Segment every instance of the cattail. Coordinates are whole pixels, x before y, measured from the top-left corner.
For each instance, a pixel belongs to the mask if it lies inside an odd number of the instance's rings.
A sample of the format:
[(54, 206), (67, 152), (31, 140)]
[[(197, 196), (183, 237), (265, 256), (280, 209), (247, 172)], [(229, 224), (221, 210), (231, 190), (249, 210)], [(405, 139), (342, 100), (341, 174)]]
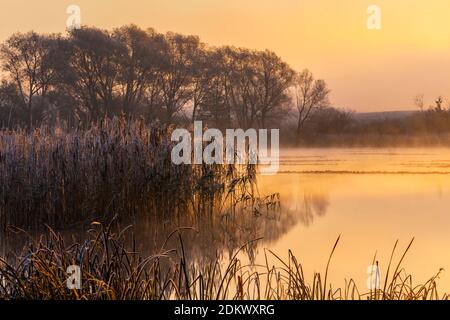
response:
[[(56, 227), (65, 227), (69, 224), (99, 217), (106, 218), (116, 215), (126, 218), (138, 213), (155, 212), (162, 215), (178, 214), (195, 208), (212, 206), (214, 199), (228, 196), (230, 186), (242, 193), (247, 187), (240, 184), (246, 184), (251, 180), (238, 178), (254, 176), (249, 168), (230, 170), (230, 165), (185, 165), (177, 166), (171, 163), (171, 149), (174, 143), (170, 140), (172, 128), (164, 128), (144, 125), (142, 120), (127, 120), (123, 115), (118, 118), (106, 119), (95, 123), (87, 130), (67, 130), (60, 126), (55, 129), (42, 126), (29, 133), (20, 129), (13, 131), (0, 131), (0, 219), (4, 228), (8, 224), (20, 227), (31, 228), (49, 224)], [(197, 201), (203, 201), (202, 205), (191, 205)]]

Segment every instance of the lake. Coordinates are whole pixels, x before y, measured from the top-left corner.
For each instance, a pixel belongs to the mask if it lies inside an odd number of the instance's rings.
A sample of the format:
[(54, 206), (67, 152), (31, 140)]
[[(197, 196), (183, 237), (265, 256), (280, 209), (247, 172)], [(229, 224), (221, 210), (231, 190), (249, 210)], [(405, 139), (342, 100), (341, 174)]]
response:
[[(279, 193), (284, 213), (288, 212), (295, 217), (290, 229), (275, 240), (264, 242), (259, 248), (256, 256), (259, 263), (264, 263), (263, 248), (268, 248), (285, 258), (290, 248), (302, 264), (307, 275), (312, 279), (313, 271), (324, 273), (328, 257), (338, 236), (341, 238), (331, 263), (329, 278), (335, 287), (342, 286), (345, 279), (353, 278), (361, 289), (366, 290), (367, 270), (376, 252), (380, 265), (381, 273), (385, 272), (395, 241), (400, 240), (393, 262), (398, 261), (413, 236), (414, 242), (403, 263), (408, 273), (413, 274), (413, 281), (424, 282), (441, 269), (450, 270), (450, 174), (450, 149), (372, 149), (368, 148), (334, 149), (286, 149), (281, 152), (279, 173), (275, 176), (261, 176), (258, 180), (260, 194)], [(440, 290), (450, 291), (450, 277), (445, 270), (438, 283)]]
[[(395, 241), (400, 240), (393, 261), (395, 266), (411, 240), (416, 239), (402, 264), (415, 283), (423, 283), (436, 274), (441, 268), (445, 269), (438, 283), (439, 292), (450, 292), (450, 253), (448, 248), (450, 244), (450, 149), (429, 148), (425, 149), (411, 148), (378, 149), (364, 148), (332, 148), (312, 149), (281, 149), (279, 174), (271, 176), (258, 176), (256, 194), (261, 198), (272, 195), (279, 204), (277, 212), (230, 211), (226, 206), (217, 211), (201, 215), (190, 213), (180, 215), (160, 216), (148, 213), (120, 222), (120, 229), (132, 224), (135, 249), (144, 255), (150, 255), (164, 251), (179, 248), (180, 239), (176, 230), (180, 231), (185, 251), (190, 261), (198, 263), (219, 260), (226, 266), (232, 256), (245, 244), (251, 242), (238, 256), (244, 263), (265, 265), (266, 254), (270, 250), (286, 260), (290, 249), (303, 267), (307, 282), (311, 283), (314, 272), (324, 274), (328, 258), (337, 239), (341, 237), (331, 262), (328, 279), (334, 288), (344, 287), (346, 280), (353, 279), (362, 293), (367, 291), (368, 268), (376, 255), (383, 278)], [(69, 228), (60, 230), (67, 239), (83, 243), (86, 236), (85, 227)], [(4, 253), (7, 247), (18, 253), (22, 242), (8, 237), (6, 244), (1, 247)], [(280, 267), (280, 262), (269, 254), (269, 263)], [(173, 262), (178, 261), (174, 255)]]

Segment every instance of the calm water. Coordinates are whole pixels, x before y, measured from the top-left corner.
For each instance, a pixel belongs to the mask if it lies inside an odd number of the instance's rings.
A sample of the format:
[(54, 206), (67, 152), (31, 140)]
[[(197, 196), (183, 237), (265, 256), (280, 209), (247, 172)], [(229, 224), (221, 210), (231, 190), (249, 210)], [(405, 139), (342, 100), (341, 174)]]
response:
[[(225, 261), (244, 244), (258, 238), (262, 239), (247, 247), (241, 258), (257, 264), (265, 264), (264, 249), (269, 249), (286, 259), (290, 248), (301, 263), (309, 283), (314, 272), (324, 273), (328, 257), (337, 238), (342, 235), (331, 264), (329, 279), (335, 288), (344, 286), (345, 279), (354, 279), (361, 291), (366, 291), (367, 270), (376, 252), (383, 276), (396, 239), (400, 241), (394, 261), (396, 263), (413, 236), (415, 241), (403, 264), (415, 281), (424, 282), (444, 267), (445, 271), (437, 285), (440, 290), (450, 292), (450, 149), (286, 149), (281, 151), (280, 170), (276, 176), (258, 176), (258, 189), (260, 197), (277, 193), (282, 207), (277, 213), (255, 214), (251, 211), (229, 213), (225, 207), (220, 214), (209, 214), (205, 216), (187, 215), (178, 217), (138, 218), (127, 223), (132, 224), (138, 251), (148, 254), (179, 247), (179, 237), (173, 231), (180, 227), (186, 251), (191, 261), (214, 260), (218, 257)], [(66, 230), (69, 237), (79, 237), (78, 241), (83, 241), (84, 233)], [(12, 239), (6, 247), (18, 247), (17, 242)]]
[(385, 271), (395, 240), (400, 240), (399, 250), (394, 261), (398, 260), (411, 239), (415, 237), (414, 243), (403, 264), (415, 281), (425, 281), (441, 268), (445, 269), (438, 286), (442, 290), (450, 291), (450, 149), (289, 149), (281, 152), (280, 171), (276, 176), (259, 177), (259, 190), (263, 195), (279, 191), (284, 211), (293, 216), (291, 228), (275, 240), (263, 243), (258, 250), (257, 261), (263, 262), (263, 248), (269, 248), (286, 258), (288, 249), (291, 249), (304, 266), (306, 274), (311, 275), (315, 271), (323, 273), (330, 253), (337, 237), (341, 234), (341, 240), (331, 264), (331, 279), (335, 286), (344, 285), (344, 279), (354, 278), (362, 289), (366, 289), (367, 268), (372, 262), (375, 252), (381, 264), (381, 272)]

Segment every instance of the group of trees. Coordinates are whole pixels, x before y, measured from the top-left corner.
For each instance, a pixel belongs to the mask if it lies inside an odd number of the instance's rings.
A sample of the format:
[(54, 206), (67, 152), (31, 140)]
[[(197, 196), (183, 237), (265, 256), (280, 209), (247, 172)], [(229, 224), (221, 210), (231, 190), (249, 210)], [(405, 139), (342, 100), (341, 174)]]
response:
[(416, 97), (415, 102), (421, 111), (401, 119), (384, 119), (367, 122), (356, 121), (351, 112), (331, 107), (329, 100), (329, 90), (324, 80), (315, 79), (309, 69), (297, 72), (273, 52), (251, 50), (226, 46), (215, 48), (202, 43), (198, 37), (171, 33), (161, 34), (152, 29), (143, 30), (131, 24), (111, 31), (85, 27), (69, 31), (66, 35), (57, 34), (17, 33), (8, 38), (0, 47), (0, 129), (20, 127), (31, 129), (42, 124), (53, 125), (62, 123), (69, 127), (84, 127), (95, 121), (122, 114), (131, 118), (141, 117), (147, 121), (165, 124), (203, 120), (210, 126), (221, 128), (280, 128), (289, 141), (316, 141), (324, 136), (336, 135), (393, 134), (399, 135), (441, 133), (450, 132), (450, 107), (445, 105), (445, 99), (440, 96), (430, 108), (425, 107), (423, 96)]
[(408, 111), (355, 116), (350, 112), (333, 108), (319, 108), (309, 118), (304, 128), (302, 143), (313, 145), (344, 145), (399, 146), (448, 145), (450, 140), (450, 105), (445, 97), (437, 97), (431, 105), (426, 104), (422, 95), (416, 97), (414, 101), (419, 111)]
[(0, 62), (4, 73), (0, 86), (0, 127), (12, 127), (19, 126), (32, 128), (43, 123), (52, 124), (61, 120), (72, 126), (81, 126), (105, 117), (121, 114), (131, 117), (142, 117), (150, 122), (172, 123), (186, 119), (202, 119), (219, 127), (264, 128), (279, 125), (285, 116), (295, 110), (298, 135), (314, 110), (327, 107), (329, 91), (324, 80), (316, 80), (308, 69), (298, 73), (272, 51), (256, 51), (231, 47), (210, 48), (196, 37), (173, 33), (161, 34), (151, 29), (145, 31), (132, 25), (110, 31), (85, 27), (73, 30), (64, 36), (59, 34), (45, 35), (32, 32), (14, 34), (0, 46)]
[(359, 121), (352, 126), (351, 133), (360, 135), (367, 134), (372, 134), (396, 136), (413, 136), (436, 135), (446, 135), (450, 133), (450, 105), (444, 97), (440, 96), (435, 99), (432, 104), (425, 103), (423, 95), (419, 95), (414, 98), (414, 103), (419, 110), (410, 112), (400, 117), (387, 118), (383, 118), (370, 121)]

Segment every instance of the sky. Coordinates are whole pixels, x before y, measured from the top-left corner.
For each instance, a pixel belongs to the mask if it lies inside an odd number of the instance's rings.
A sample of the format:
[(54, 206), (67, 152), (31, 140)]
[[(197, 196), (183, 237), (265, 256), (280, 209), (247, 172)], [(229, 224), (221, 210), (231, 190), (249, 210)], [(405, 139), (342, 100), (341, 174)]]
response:
[[(135, 24), (144, 28), (152, 27), (161, 32), (172, 31), (200, 36), (201, 40), (213, 46), (228, 45), (240, 46), (254, 49), (268, 49), (275, 52), (298, 71), (308, 67), (318, 78), (325, 79), (331, 90), (331, 100), (335, 106), (362, 112), (414, 109), (414, 96), (423, 94), (428, 105), (434, 98), (441, 95), (450, 97), (450, 1), (446, 0), (194, 0), (44, 0), (37, 1), (23, 0), (0, 0), (0, 42), (13, 33), (33, 30), (40, 32), (65, 32), (66, 22), (69, 16), (66, 11), (69, 5), (78, 5), (81, 10), (81, 24), (109, 29), (128, 24)], [(381, 29), (369, 29), (366, 21), (373, 16), (367, 12), (369, 5), (377, 5), (381, 11)]]

